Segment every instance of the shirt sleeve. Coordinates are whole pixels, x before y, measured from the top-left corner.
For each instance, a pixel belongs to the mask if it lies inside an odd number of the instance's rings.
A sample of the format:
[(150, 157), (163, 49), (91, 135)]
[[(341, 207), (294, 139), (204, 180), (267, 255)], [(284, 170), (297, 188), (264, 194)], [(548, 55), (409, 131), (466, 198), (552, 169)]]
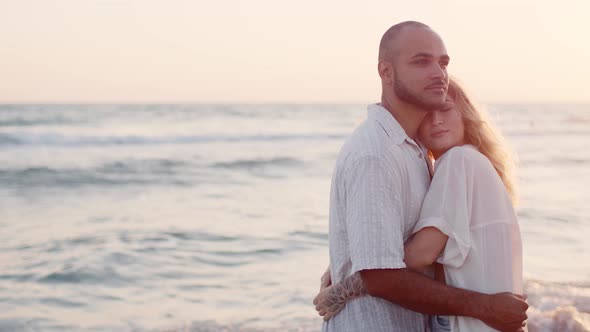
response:
[(352, 263), (352, 273), (367, 269), (405, 268), (404, 257), (401, 199), (401, 181), (395, 168), (385, 165), (383, 161), (376, 157), (363, 157), (351, 166), (346, 176), (345, 191), (346, 199), (346, 225), (350, 248), (350, 255)]
[(443, 156), (437, 167), (432, 181), (422, 206), (420, 218), (413, 231), (415, 233), (426, 227), (435, 227), (449, 237), (447, 242), (437, 262), (449, 266), (457, 268), (463, 264), (471, 247), (470, 226), (470, 190), (469, 171), (466, 166), (466, 159), (459, 149), (448, 151), (448, 156)]

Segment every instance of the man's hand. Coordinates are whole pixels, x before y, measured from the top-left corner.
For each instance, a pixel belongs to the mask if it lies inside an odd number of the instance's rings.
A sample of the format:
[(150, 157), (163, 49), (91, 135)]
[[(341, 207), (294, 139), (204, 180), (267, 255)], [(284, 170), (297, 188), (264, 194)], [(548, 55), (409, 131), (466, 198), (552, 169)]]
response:
[(527, 297), (526, 295), (520, 295), (507, 292), (490, 295), (487, 301), (482, 308), (483, 312), (481, 317), (478, 317), (486, 324), (500, 331), (506, 332), (523, 331), (525, 326), (527, 317), (526, 312), (529, 306), (526, 301)]

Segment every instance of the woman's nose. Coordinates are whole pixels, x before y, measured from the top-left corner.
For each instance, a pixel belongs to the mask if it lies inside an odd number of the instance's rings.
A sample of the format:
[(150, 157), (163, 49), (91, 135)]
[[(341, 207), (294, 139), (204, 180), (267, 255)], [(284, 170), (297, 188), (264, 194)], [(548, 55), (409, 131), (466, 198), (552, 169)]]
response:
[(432, 124), (436, 126), (442, 125), (443, 123), (442, 117), (438, 111), (434, 111), (432, 115)]

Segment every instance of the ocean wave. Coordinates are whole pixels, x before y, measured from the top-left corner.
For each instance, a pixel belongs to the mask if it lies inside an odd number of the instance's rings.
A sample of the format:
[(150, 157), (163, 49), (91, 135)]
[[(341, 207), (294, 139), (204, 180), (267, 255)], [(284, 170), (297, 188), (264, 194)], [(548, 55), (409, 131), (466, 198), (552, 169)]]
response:
[(547, 137), (556, 137), (563, 136), (561, 137), (582, 136), (587, 136), (590, 134), (590, 130), (586, 129), (578, 129), (572, 128), (568, 130), (557, 130), (548, 128), (544, 130), (540, 130), (537, 128), (523, 129), (525, 128), (517, 130), (510, 130), (510, 129), (503, 131), (504, 135), (509, 138), (532, 137), (540, 137), (538, 138)]
[[(265, 237), (242, 234), (231, 235), (202, 231), (163, 231), (159, 232), (139, 233), (130, 234), (126, 233), (120, 234), (120, 241), (136, 248), (135, 252), (144, 253), (148, 252), (155, 253), (159, 252), (176, 253), (183, 259), (188, 259), (191, 263), (204, 266), (224, 268), (242, 266), (257, 263), (271, 259), (277, 259), (289, 253), (325, 245), (325, 235), (306, 232), (293, 232), (285, 235), (269, 236)], [(170, 246), (171, 242), (175, 246)]]
[(50, 187), (75, 187), (88, 185), (99, 186), (128, 185), (162, 185), (185, 186), (206, 183), (213, 180), (215, 176), (204, 171), (202, 166), (195, 161), (161, 158), (131, 159), (132, 158), (108, 162), (89, 167), (67, 167), (61, 168), (44, 166), (0, 169), (0, 183), (8, 186), (31, 187), (45, 186)]
[(107, 284), (111, 286), (126, 284), (132, 282), (132, 280), (119, 273), (112, 267), (102, 267), (98, 268), (86, 267), (72, 268), (68, 267), (64, 267), (57, 271), (52, 272), (38, 278), (38, 282), (42, 283), (57, 284), (63, 283), (68, 284)]
[(71, 147), (98, 146), (142, 145), (185, 144), (214, 143), (268, 142), (287, 141), (295, 141), (299, 140), (308, 141), (340, 140), (344, 139), (347, 135), (339, 134), (287, 134), (233, 135), (189, 135), (159, 136), (139, 136), (135, 135), (119, 136), (70, 136), (57, 133), (42, 133), (38, 134), (28, 133), (14, 133), (8, 134), (4, 133), (0, 135), (0, 146), (67, 146)]
[(298, 247), (309, 247), (318, 246), (320, 247), (325, 246), (328, 241), (328, 232), (298, 231), (293, 231), (288, 234), (290, 240), (293, 244)]
[(49, 306), (59, 307), (72, 308), (78, 308), (86, 306), (87, 304), (85, 303), (68, 299), (53, 297), (48, 297), (44, 298), (38, 299), (38, 302)]
[(25, 127), (36, 126), (59, 125), (59, 126), (66, 125), (78, 125), (83, 123), (82, 121), (78, 121), (64, 117), (35, 118), (29, 118), (31, 119), (17, 117), (8, 119), (0, 120), (0, 127)]
[(564, 167), (579, 167), (585, 166), (590, 163), (590, 158), (585, 158), (581, 156), (546, 157), (535, 155), (531, 156), (526, 156), (520, 157), (519, 162), (519, 166), (534, 167), (542, 167), (547, 169), (553, 167), (563, 168)]
[(240, 184), (230, 172), (247, 172), (248, 176), (272, 178), (279, 178), (285, 176), (284, 172), (302, 168), (306, 164), (300, 159), (288, 157), (276, 157), (264, 159), (240, 159), (203, 164), (198, 160), (185, 160), (161, 158), (149, 159), (130, 159), (118, 160), (89, 167), (63, 167), (33, 166), (18, 168), (0, 168), (0, 184), (12, 187), (77, 187), (82, 186), (155, 185), (190, 186), (206, 184)]
[(303, 161), (295, 158), (281, 157), (276, 158), (264, 159), (242, 159), (226, 162), (220, 162), (211, 164), (210, 167), (214, 168), (235, 169), (252, 169), (266, 167), (270, 166), (291, 167), (297, 167), (303, 165)]
[(569, 331), (574, 332), (590, 332), (590, 284), (586, 283), (554, 283), (537, 280), (528, 280), (525, 284), (525, 291), (528, 295), (529, 309), (527, 313), (529, 317), (528, 322), (529, 332)]
[[(215, 234), (197, 233), (192, 236), (204, 239), (194, 243), (198, 247), (190, 250), (191, 254), (191, 260), (196, 263), (206, 266), (222, 267), (223, 268), (247, 265), (257, 262), (263, 261), (272, 257), (278, 258), (290, 249), (278, 238), (262, 238), (243, 235), (234, 237), (230, 240), (222, 238)], [(220, 239), (223, 244), (222, 249), (219, 245)]]
[(129, 160), (112, 162), (100, 166), (95, 169), (97, 173), (118, 174), (137, 174), (141, 173), (150, 174), (175, 174), (180, 171), (198, 167), (198, 165), (187, 161), (168, 159), (131, 159)]
[(176, 172), (171, 168), (154, 168), (134, 167), (131, 165), (107, 165), (89, 169), (79, 168), (71, 168), (61, 169), (45, 167), (31, 167), (20, 169), (0, 169), (0, 184), (7, 186), (24, 188), (37, 187), (64, 187), (97, 186), (143, 185), (160, 185), (187, 186), (199, 183), (198, 179), (189, 180), (180, 176), (180, 172)]
[[(527, 312), (528, 316), (527, 324), (529, 332), (590, 332), (590, 285), (582, 283), (557, 283), (535, 280), (528, 280), (525, 285), (525, 291), (528, 295), (529, 308)], [(294, 331), (305, 332), (318, 331), (321, 327), (322, 323), (320, 318), (309, 315), (295, 319), (282, 319), (278, 317), (271, 323), (263, 318), (229, 322), (223, 322), (211, 320), (196, 321), (191, 324), (168, 329), (164, 331), (208, 332), (217, 331), (237, 332), (284, 331)], [(260, 327), (259, 323), (265, 323), (265, 328)], [(309, 304), (311, 311), (313, 305)]]
[[(193, 303), (203, 305), (217, 303), (212, 297), (219, 294), (223, 300), (229, 292), (234, 296), (232, 285), (235, 281), (230, 275), (235, 275), (235, 268), (253, 264), (280, 264), (291, 251), (308, 247), (307, 241), (316, 240), (325, 246), (326, 233), (309, 230), (295, 230), (273, 237), (244, 234), (225, 234), (204, 230), (161, 229), (140, 231), (136, 230), (115, 231), (111, 233), (98, 235), (84, 234), (55, 241), (51, 240), (25, 250), (45, 253), (48, 248), (58, 246), (61, 253), (70, 253), (70, 263), (64, 263), (62, 258), (31, 271), (36, 277), (12, 274), (0, 275), (0, 279), (13, 283), (27, 283), (36, 282), (47, 287), (91, 287), (100, 286), (101, 292), (81, 292), (78, 298), (56, 297), (51, 293), (31, 294), (25, 298), (29, 303), (24, 303), (23, 297), (10, 299), (8, 303), (65, 309), (82, 308), (94, 302), (115, 301), (117, 306), (130, 299), (113, 295), (133, 291), (143, 294), (157, 285), (167, 285)], [(530, 332), (590, 332), (590, 282), (559, 283), (530, 279), (524, 283), (530, 306), (528, 324)], [(288, 309), (301, 310), (297, 318), (281, 317), (281, 311), (268, 307), (275, 302), (269, 302), (259, 307), (275, 317), (271, 319), (264, 315), (256, 316), (256, 311), (236, 319), (227, 318), (222, 321), (207, 320), (197, 314), (194, 322), (183, 326), (182, 320), (165, 331), (253, 331), (317, 331), (321, 325), (321, 319), (314, 315), (311, 299), (313, 294), (302, 294), (293, 290), (292, 300), (286, 300)], [(280, 287), (280, 280), (262, 276), (259, 280), (249, 275), (246, 279), (239, 287), (246, 288), (251, 286), (257, 289)], [(153, 248), (149, 255), (140, 255), (141, 249)], [(72, 325), (65, 327), (81, 331), (81, 326)], [(56, 255), (52, 254), (41, 260), (53, 260)], [(138, 331), (153, 331), (153, 328), (137, 328)], [(80, 248), (86, 248), (89, 254), (80, 254)], [(8, 323), (0, 321), (0, 330)], [(60, 330), (44, 326), (48, 330)], [(117, 250), (96, 250), (108, 248)]]
[[(201, 144), (224, 143), (281, 142), (288, 141), (320, 141), (345, 140), (349, 133), (296, 133), (274, 134), (235, 135), (227, 134), (149, 136), (143, 135), (70, 135), (54, 132), (37, 133), (29, 132), (0, 133), (0, 147), (8, 147), (15, 146), (19, 147), (34, 146), (81, 147), (106, 146), (133, 146)], [(541, 133), (537, 130), (519, 130), (517, 131), (508, 131), (504, 134), (509, 138), (530, 137), (580, 136), (587, 136), (590, 132), (587, 130), (545, 131)]]
[(0, 104), (0, 115), (9, 120), (24, 118), (61, 118), (65, 119), (78, 118), (94, 118), (115, 117), (127, 119), (131, 117), (138, 118), (168, 118), (182, 120), (199, 119), (217, 117), (260, 118), (282, 118), (304, 113), (315, 115), (320, 112), (324, 113), (328, 112), (341, 113), (347, 110), (356, 110), (365, 107), (360, 105), (340, 104), (226, 104), (11, 104)]

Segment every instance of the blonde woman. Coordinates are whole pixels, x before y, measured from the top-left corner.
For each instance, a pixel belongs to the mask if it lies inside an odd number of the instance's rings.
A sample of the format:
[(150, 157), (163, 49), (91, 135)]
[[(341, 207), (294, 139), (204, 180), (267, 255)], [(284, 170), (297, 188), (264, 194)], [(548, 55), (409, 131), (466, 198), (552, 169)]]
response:
[[(443, 265), (444, 275), (438, 274), (437, 279), (444, 281), (451, 286), (489, 294), (503, 292), (522, 294), (522, 248), (519, 226), (514, 208), (515, 192), (511, 171), (511, 161), (503, 146), (503, 139), (468, 98), (465, 92), (455, 80), (449, 82), (447, 104), (443, 109), (430, 112), (424, 118), (419, 129), (419, 139), (429, 151), (430, 156), (435, 162), (434, 176), (422, 206), (420, 218), (413, 231), (413, 236), (405, 245), (404, 261), (408, 268), (422, 273), (435, 262)], [(334, 285), (323, 289), (314, 301), (320, 314), (328, 319), (338, 313), (348, 301), (367, 294), (358, 273)], [(434, 331), (496, 331), (476, 318), (452, 316), (434, 316), (431, 323)]]

